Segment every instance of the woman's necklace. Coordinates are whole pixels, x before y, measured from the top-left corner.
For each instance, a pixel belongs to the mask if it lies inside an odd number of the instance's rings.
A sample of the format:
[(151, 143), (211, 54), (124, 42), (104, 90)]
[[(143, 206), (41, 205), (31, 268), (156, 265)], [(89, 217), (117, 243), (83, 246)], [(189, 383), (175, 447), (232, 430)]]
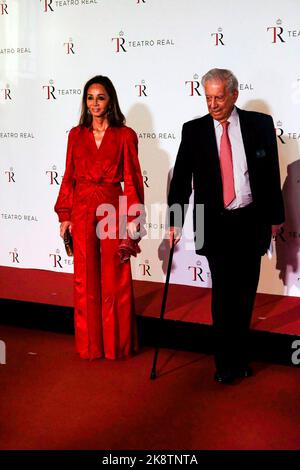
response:
[(106, 130), (108, 126), (107, 122), (106, 124), (104, 124), (102, 128), (101, 128), (97, 126), (92, 125), (94, 126), (92, 126), (93, 130), (93, 131), (101, 133), (104, 133)]
[(92, 126), (92, 128), (96, 144), (98, 149), (99, 149), (103, 139), (106, 131), (109, 126), (107, 124), (105, 128), (105, 125), (102, 129), (100, 128), (99, 128)]
[(93, 127), (93, 131), (97, 132), (102, 133), (106, 131), (107, 127), (101, 128), (103, 129)]

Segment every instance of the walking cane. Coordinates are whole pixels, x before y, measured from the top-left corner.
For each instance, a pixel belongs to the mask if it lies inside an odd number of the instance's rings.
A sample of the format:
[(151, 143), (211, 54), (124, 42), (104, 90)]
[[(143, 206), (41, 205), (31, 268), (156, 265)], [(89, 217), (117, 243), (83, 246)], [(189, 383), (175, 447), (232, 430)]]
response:
[(162, 323), (164, 316), (166, 305), (168, 291), (170, 275), (174, 250), (174, 232), (172, 235), (172, 243), (169, 256), (167, 271), (166, 279), (164, 289), (162, 302), (159, 322), (158, 333), (156, 342), (156, 346), (154, 355), (152, 368), (150, 377), (153, 381), (156, 377), (156, 366), (158, 357), (159, 347), (161, 332)]

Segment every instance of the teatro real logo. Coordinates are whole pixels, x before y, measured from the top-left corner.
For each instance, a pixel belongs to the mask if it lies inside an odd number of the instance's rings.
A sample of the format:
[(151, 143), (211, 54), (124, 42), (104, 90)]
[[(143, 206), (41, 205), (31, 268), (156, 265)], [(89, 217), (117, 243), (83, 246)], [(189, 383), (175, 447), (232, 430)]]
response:
[(33, 132), (11, 132), (8, 131), (4, 132), (0, 132), (0, 139), (14, 139), (18, 138), (23, 139), (33, 139), (35, 138)]
[(139, 266), (141, 271), (141, 275), (143, 276), (147, 276), (151, 277), (150, 269), (150, 265), (149, 260), (145, 260), (145, 262), (144, 263), (140, 263)]
[(281, 121), (277, 121), (275, 130), (276, 132), (276, 134), (279, 140), (282, 144), (285, 144), (285, 142), (282, 136), (284, 135), (284, 131), (282, 127), (282, 123)]
[(69, 7), (86, 6), (84, 7), (96, 5), (98, 4), (98, 0), (40, 0), (40, 2), (43, 8), (43, 11), (46, 13), (50, 12), (54, 12), (55, 6), (56, 8), (63, 7)]
[(267, 27), (267, 32), (271, 32), (270, 33), (272, 37), (272, 43), (276, 44), (274, 43), (282, 42), (282, 43), (286, 42), (283, 37), (284, 30), (282, 26), (281, 27), (282, 21), (283, 20), (279, 19), (276, 22), (276, 26), (273, 26)]
[(149, 140), (176, 140), (176, 134), (173, 132), (167, 131), (169, 132), (164, 131), (158, 132), (152, 132), (154, 131), (149, 132), (143, 131), (145, 132), (138, 132), (137, 134), (139, 139), (144, 140), (148, 139)]
[(200, 86), (199, 75), (195, 73), (193, 77), (193, 80), (186, 80), (185, 83), (186, 88), (189, 94), (189, 96), (201, 96), (199, 89)]
[(114, 47), (114, 51), (117, 53), (121, 53), (128, 52), (128, 48), (134, 48), (155, 47), (165, 47), (174, 46), (175, 44), (174, 40), (169, 38), (141, 39), (129, 40), (125, 37), (125, 33), (121, 30), (117, 36), (111, 38), (111, 42), (113, 43)]
[(74, 47), (74, 43), (72, 39), (73, 38), (69, 38), (69, 41), (64, 43), (63, 44), (65, 51), (67, 55), (74, 54), (75, 54)]
[(68, 259), (65, 257), (61, 256), (60, 251), (58, 248), (55, 252), (56, 253), (49, 253), (49, 258), (51, 263), (51, 267), (55, 268), (56, 269), (63, 269), (64, 265), (67, 266), (73, 266), (74, 263), (73, 258)]
[(278, 44), (285, 43), (290, 39), (295, 38), (299, 38), (300, 40), (300, 30), (290, 28), (290, 29), (285, 28), (282, 26), (282, 22), (283, 23), (281, 19), (277, 19), (276, 24), (276, 26), (273, 26), (267, 27), (267, 32), (270, 36), (273, 44)]
[(7, 48), (0, 48), (0, 55), (4, 55), (21, 54), (31, 54), (31, 49), (28, 47), (11, 47)]
[(199, 261), (197, 261), (196, 266), (188, 266), (188, 271), (191, 273), (193, 282), (200, 280), (200, 282), (205, 282), (205, 281), (202, 276), (203, 272), (203, 268), (201, 266), (201, 262)]
[(54, 165), (53, 164), (52, 170), (47, 170), (45, 173), (48, 179), (49, 183), (49, 185), (60, 185), (59, 179), (60, 180), (63, 178), (61, 177), (60, 177), (57, 171), (57, 167)]
[(12, 100), (11, 91), (10, 85), (6, 84), (5, 88), (1, 88), (0, 91), (0, 102), (4, 102), (8, 100)]
[(13, 183), (17, 182), (15, 180), (15, 173), (12, 167), (7, 171), (4, 171), (4, 172), (6, 176), (8, 184), (9, 183)]
[(8, 15), (8, 6), (6, 2), (4, 1), (2, 1), (0, 5), (0, 15), (6, 15), (4, 14)]
[(58, 95), (61, 97), (61, 96), (72, 95), (80, 95), (81, 93), (81, 89), (71, 88), (58, 88), (54, 85), (54, 81), (53, 80), (49, 80), (49, 85), (43, 85), (42, 87), (46, 100), (56, 100)]
[(277, 121), (275, 131), (276, 129), (276, 134), (279, 140), (282, 144), (286, 144), (285, 139), (292, 140), (300, 140), (300, 135), (299, 131), (297, 132), (286, 132), (283, 127), (283, 123), (281, 121)]
[(145, 80), (142, 80), (140, 84), (136, 84), (135, 87), (137, 89), (138, 97), (146, 97), (148, 96), (146, 92), (147, 88), (146, 83), (145, 85)]
[(254, 89), (252, 84), (250, 83), (239, 83), (239, 90), (242, 91), (253, 91)]
[(51, 262), (51, 266), (54, 268), (63, 268), (62, 262), (62, 258), (60, 254), (60, 249), (59, 251), (57, 248), (56, 253), (50, 253), (49, 256)]
[(142, 172), (144, 185), (146, 188), (149, 188), (149, 179), (148, 174), (146, 170), (145, 170)]
[(40, 0), (40, 2), (43, 6), (44, 10), (43, 11), (47, 13), (48, 12), (53, 12), (54, 10), (53, 3), (55, 2), (52, 0)]
[(53, 80), (49, 80), (49, 85), (43, 85), (42, 88), (44, 90), (45, 94), (47, 100), (56, 99), (55, 93), (55, 89)]
[(216, 46), (225, 46), (224, 39), (223, 30), (220, 26), (217, 31), (218, 32), (211, 33), (211, 37), (213, 38), (214, 44)]
[(124, 32), (122, 31), (120, 31), (118, 36), (111, 39), (112, 43), (113, 41), (115, 45), (115, 51), (116, 53), (123, 52), (127, 52), (126, 48), (125, 50), (125, 45), (126, 41), (124, 36)]
[(19, 254), (17, 249), (15, 247), (14, 250), (9, 252), (9, 255), (12, 263), (18, 263), (18, 264), (20, 263), (19, 258)]

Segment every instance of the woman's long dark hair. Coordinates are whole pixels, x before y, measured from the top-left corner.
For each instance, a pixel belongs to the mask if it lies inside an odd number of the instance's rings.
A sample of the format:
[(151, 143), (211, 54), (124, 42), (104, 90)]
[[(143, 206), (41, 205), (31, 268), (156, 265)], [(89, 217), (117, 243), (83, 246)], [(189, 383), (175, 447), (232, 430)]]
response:
[(79, 124), (86, 127), (90, 127), (92, 123), (92, 115), (88, 112), (87, 101), (87, 96), (89, 87), (94, 84), (98, 84), (102, 85), (105, 89), (110, 98), (110, 100), (107, 115), (108, 122), (111, 127), (122, 127), (125, 123), (125, 118), (120, 108), (116, 91), (113, 84), (109, 78), (104, 76), (99, 75), (92, 78), (85, 84), (83, 92), (81, 114)]

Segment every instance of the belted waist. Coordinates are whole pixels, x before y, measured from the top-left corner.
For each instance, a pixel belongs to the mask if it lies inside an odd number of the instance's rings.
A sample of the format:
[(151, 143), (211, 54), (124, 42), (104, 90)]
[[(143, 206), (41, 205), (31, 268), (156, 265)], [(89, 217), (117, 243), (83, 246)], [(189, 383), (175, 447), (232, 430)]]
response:
[(254, 210), (255, 206), (256, 205), (252, 202), (246, 206), (235, 209), (225, 209), (221, 212), (221, 216), (231, 217), (235, 217), (235, 216), (247, 214), (249, 212)]
[(102, 185), (119, 186), (120, 184), (120, 182), (111, 182), (103, 180), (102, 179), (98, 181), (96, 180), (85, 178), (79, 178), (77, 181), (78, 184), (85, 184), (98, 185)]

